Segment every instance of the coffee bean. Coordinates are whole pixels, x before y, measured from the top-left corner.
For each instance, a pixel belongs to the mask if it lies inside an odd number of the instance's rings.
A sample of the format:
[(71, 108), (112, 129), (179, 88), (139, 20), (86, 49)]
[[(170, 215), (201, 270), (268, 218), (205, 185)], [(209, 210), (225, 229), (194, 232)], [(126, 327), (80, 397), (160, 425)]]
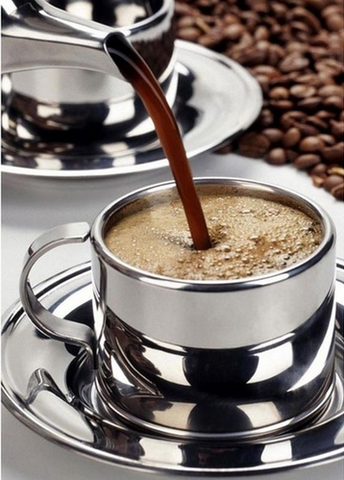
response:
[(225, 38), (232, 41), (236, 41), (236, 40), (240, 39), (245, 30), (245, 28), (242, 24), (236, 23), (232, 24), (230, 24), (224, 28), (223, 33)]
[(256, 158), (260, 158), (264, 156), (268, 152), (270, 145), (270, 141), (267, 137), (262, 134), (256, 134), (252, 132), (243, 135), (238, 141), (238, 149), (239, 153), (245, 156)]
[[(315, 70), (319, 72), (319, 74), (323, 74), (323, 78), (328, 78), (328, 77), (341, 75), (343, 72), (343, 67), (342, 63), (336, 60), (326, 58), (328, 59), (323, 59), (315, 63)], [(329, 84), (333, 84), (333, 81), (330, 81)]]
[(327, 167), (325, 164), (321, 163), (319, 163), (311, 169), (310, 173), (316, 175), (323, 176), (325, 179), (327, 175)]
[(316, 33), (320, 31), (322, 27), (321, 23), (318, 19), (313, 13), (306, 9), (300, 6), (293, 9), (290, 13), (291, 18), (295, 19), (299, 19), (302, 23), (306, 24), (313, 32), (314, 33)]
[(192, 27), (195, 25), (195, 21), (196, 19), (192, 16), (183, 16), (185, 17), (181, 17), (178, 23), (178, 26), (179, 30), (186, 27)]
[(308, 85), (304, 85), (296, 84), (290, 88), (290, 92), (292, 96), (298, 99), (303, 99), (307, 98), (312, 97), (316, 94), (316, 88), (312, 86)]
[(290, 23), (290, 27), (295, 37), (302, 41), (303, 40), (307, 39), (310, 34), (311, 30), (309, 26), (306, 24), (302, 22), (298, 21), (293, 21)]
[(317, 187), (322, 187), (324, 182), (327, 178), (328, 176), (327, 171), (327, 167), (324, 163), (319, 163), (309, 169), (309, 173), (312, 179), (313, 184)]
[(293, 106), (293, 102), (289, 100), (284, 100), (280, 99), (282, 100), (271, 100), (270, 102), (270, 106), (280, 111), (290, 111), (290, 110)]
[(253, 11), (261, 13), (267, 13), (269, 9), (267, 1), (263, 0), (247, 0), (247, 3), (248, 5)]
[(325, 20), (327, 28), (331, 31), (339, 31), (343, 29), (344, 28), (344, 24), (343, 15), (339, 16), (341, 15), (332, 14), (334, 15), (329, 15)]
[(187, 3), (182, 2), (178, 0), (175, 4), (175, 13), (179, 18), (179, 19), (189, 15), (193, 17), (198, 15), (198, 10)]
[(254, 38), (257, 40), (268, 40), (269, 38), (269, 31), (266, 26), (262, 25), (260, 26), (258, 26), (254, 33)]
[(338, 144), (322, 149), (321, 154), (324, 161), (328, 164), (332, 163), (336, 163), (341, 164), (343, 161), (343, 142), (342, 144)]
[(259, 84), (264, 94), (268, 94), (270, 87), (268, 78), (264, 75), (256, 75), (255, 77)]
[(295, 71), (301, 71), (305, 69), (305, 68), (309, 66), (309, 61), (307, 58), (297, 54), (293, 53), (291, 53), (280, 62), (279, 67), (281, 71), (285, 73)]
[(197, 0), (197, 5), (201, 8), (208, 8), (214, 6), (217, 2), (217, 0)]
[(310, 136), (305, 138), (300, 142), (300, 143), (299, 147), (301, 152), (316, 152), (322, 150), (325, 146), (325, 145), (322, 139), (317, 136)]
[(262, 134), (266, 136), (270, 141), (272, 145), (275, 145), (281, 143), (283, 139), (284, 135), (282, 131), (282, 130), (274, 128), (267, 128), (262, 131)]
[(326, 120), (332, 119), (335, 118), (335, 113), (325, 110), (320, 110), (314, 114), (319, 118)]
[(327, 172), (329, 175), (336, 174), (342, 176), (344, 179), (344, 168), (342, 167), (334, 166), (327, 168)]
[(270, 109), (264, 108), (263, 109), (258, 120), (258, 122), (263, 128), (268, 127), (269, 127), (274, 124), (274, 116)]
[(314, 186), (320, 188), (318, 187), (322, 187), (325, 179), (320, 176), (312, 174), (310, 174), (312, 181)]
[(338, 122), (334, 120), (330, 120), (331, 130), (331, 132), (334, 136), (335, 137), (339, 139), (343, 138), (344, 134), (344, 121)]
[(274, 65), (275, 66), (279, 63), (283, 56), (284, 55), (284, 51), (282, 47), (278, 45), (270, 44), (268, 51), (267, 59), (267, 63), (270, 65)]
[(305, 2), (304, 2), (306, 6), (318, 11), (322, 9), (328, 3), (327, 0), (305, 0)]
[[(306, 74), (298, 76), (297, 80), (300, 85), (300, 83), (315, 87), (320, 87), (323, 85), (321, 80), (318, 75), (316, 75), (313, 73), (310, 73)], [(319, 91), (318, 94), (320, 94)]]
[(283, 140), (283, 146), (287, 148), (296, 147), (294, 146), (298, 145), (302, 137), (300, 129), (296, 128), (297, 127), (293, 127), (286, 131), (284, 135)]
[(343, 107), (343, 99), (339, 96), (328, 96), (330, 97), (326, 97), (323, 101), (323, 105), (326, 107), (341, 111), (342, 111)]
[(308, 125), (312, 125), (313, 126), (321, 131), (326, 131), (327, 127), (328, 127), (327, 123), (320, 118), (314, 115), (315, 116), (312, 116), (308, 117), (306, 121)]
[(274, 100), (285, 100), (289, 98), (289, 90), (283, 87), (276, 87), (272, 89), (271, 90), (269, 93), (270, 98)]
[(284, 3), (273, 1), (275, 2), (271, 2), (271, 9), (274, 17), (276, 18), (284, 21), (285, 20), (288, 9), (287, 5), (282, 4)]
[(339, 175), (335, 174), (332, 174), (331, 176), (330, 174), (324, 182), (323, 187), (328, 191), (339, 185), (343, 184), (343, 177)]
[(305, 98), (299, 101), (297, 105), (300, 109), (308, 111), (313, 111), (317, 110), (320, 105), (321, 105), (322, 101), (321, 97), (316, 96), (312, 96), (314, 97)]
[(296, 150), (290, 149), (286, 149), (286, 153), (288, 162), (294, 162), (294, 161), (299, 155), (299, 154)]
[(318, 74), (319, 78), (324, 85), (335, 85), (336, 83), (336, 81), (334, 79), (335, 74), (331, 72), (325, 70), (321, 71), (323, 70), (318, 71)]
[(240, 55), (237, 56), (237, 60), (241, 63), (245, 63), (248, 66), (252, 67), (256, 65), (258, 65), (265, 62), (268, 53), (267, 49), (263, 47), (256, 46), (244, 51), (240, 52)]
[(302, 54), (306, 53), (307, 51), (307, 45), (301, 42), (293, 40), (294, 41), (289, 41), (286, 46), (285, 51), (287, 53), (293, 53), (298, 52)]
[(343, 182), (336, 185), (330, 189), (330, 193), (337, 199), (340, 200), (344, 200), (344, 182)]
[(315, 154), (305, 154), (299, 156), (295, 158), (294, 162), (294, 166), (299, 169), (307, 169), (311, 167), (313, 167), (321, 162), (321, 159), (319, 155)]
[(200, 32), (198, 28), (191, 26), (187, 27), (184, 27), (179, 29), (177, 33), (179, 37), (180, 38), (187, 41), (193, 42), (197, 41), (200, 36)]
[(291, 72), (287, 74), (280, 74), (280, 76), (271, 80), (271, 87), (278, 86), (283, 86), (289, 88), (290, 85), (296, 80), (298, 76), (298, 72)]
[(304, 121), (307, 117), (305, 113), (300, 111), (291, 111), (282, 115), (280, 122), (283, 129), (288, 129), (294, 126), (299, 123)]
[(335, 137), (331, 135), (327, 134), (319, 134), (319, 139), (320, 137), (326, 146), (331, 146), (335, 145), (336, 141)]
[(343, 8), (342, 6), (337, 4), (338, 3), (334, 3), (325, 7), (322, 11), (322, 17), (326, 19), (327, 18), (330, 16), (335, 15), (342, 15), (343, 13)]
[[(344, 149), (344, 114), (343, 110), (344, 88), (343, 41), (344, 33), (342, 0), (243, 0), (239, 2), (235, 0), (176, 0), (176, 28), (178, 37), (204, 45), (231, 58), (250, 70), (261, 86), (265, 98), (261, 114), (249, 131), (233, 143), (233, 147), (246, 156), (263, 157), (268, 162), (275, 165), (290, 162), (298, 169), (307, 169), (315, 186), (320, 187), (339, 170), (343, 161)], [(336, 199), (342, 199), (344, 187), (340, 184), (327, 189)]]
[(318, 89), (318, 95), (320, 95), (322, 97), (326, 97), (339, 96), (339, 97), (343, 96), (344, 90), (343, 92), (343, 88), (337, 85), (325, 85)]
[(281, 73), (274, 66), (266, 65), (259, 65), (255, 67), (251, 70), (256, 74), (261, 74), (267, 76), (268, 79), (271, 80), (275, 78), (281, 77)]
[(327, 47), (310, 47), (309, 49), (309, 53), (314, 61), (324, 58), (328, 55), (328, 50), (325, 48)]
[(215, 47), (222, 41), (223, 37), (222, 33), (218, 31), (214, 30), (213, 30), (208, 33), (200, 36), (198, 39), (198, 43), (203, 46), (207, 48), (213, 48)]
[(297, 127), (300, 131), (302, 135), (306, 137), (315, 136), (315, 137), (319, 135), (320, 133), (319, 129), (312, 125), (308, 124), (297, 123)]
[(287, 157), (286, 152), (284, 149), (280, 148), (273, 148), (268, 154), (267, 159), (268, 163), (272, 164), (273, 165), (281, 165), (286, 163), (287, 161)]

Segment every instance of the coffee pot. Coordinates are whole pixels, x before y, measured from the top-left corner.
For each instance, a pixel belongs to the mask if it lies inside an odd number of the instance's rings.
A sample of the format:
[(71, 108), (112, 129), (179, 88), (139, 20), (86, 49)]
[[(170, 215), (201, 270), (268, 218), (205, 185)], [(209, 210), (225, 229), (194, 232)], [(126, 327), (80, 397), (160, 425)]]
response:
[(108, 50), (120, 52), (133, 48), (146, 62), (157, 79), (169, 102), (173, 103), (177, 86), (175, 66), (173, 13), (175, 0), (2, 0), (2, 96), (3, 100), (2, 131), (3, 164), (11, 167), (19, 162), (21, 168), (57, 170), (63, 171), (82, 167), (86, 174), (94, 168), (99, 170), (99, 165), (111, 165), (124, 153), (136, 151), (137, 145), (144, 145), (155, 140), (154, 126), (150, 120), (142, 103), (129, 83), (125, 81)]
[[(92, 13), (89, 19), (81, 18), (77, 9), (72, 13), (73, 2), (56, 2), (61, 7), (68, 5), (69, 11), (58, 8), (43, 0), (3, 0), (1, 5), (2, 13), (2, 73), (5, 73), (42, 68), (66, 68), (85, 69), (103, 73), (125, 80), (107, 53), (106, 45), (111, 41), (112, 48), (116, 45), (115, 37), (121, 36), (121, 42), (128, 38), (128, 44), (132, 44), (150, 65), (150, 57), (161, 56), (161, 48), (167, 50), (163, 56), (171, 57), (173, 47), (170, 38), (159, 48), (157, 44), (171, 28), (171, 18), (173, 14), (173, 1), (167, 0), (160, 2), (153, 0), (146, 2), (131, 2), (127, 0), (118, 0), (100, 3), (98, 9), (102, 10), (104, 6), (109, 8), (98, 16), (99, 21), (93, 21)], [(117, 19), (116, 9), (123, 7), (130, 12), (133, 8), (135, 4), (136, 13), (123, 15), (123, 19), (116, 26), (111, 20)], [(89, 0), (84, 2), (87, 11), (95, 8), (95, 2)], [(167, 66), (169, 57), (161, 67), (160, 71), (154, 72), (159, 76)], [(112, 18), (106, 18), (112, 9)], [(149, 65), (153, 71), (155, 66)], [(154, 48), (158, 53), (152, 52)]]
[(49, 4), (43, 0), (2, 0), (2, 69), (3, 73), (51, 67), (63, 67), (87, 69), (104, 73), (124, 80), (118, 69), (107, 53), (105, 46), (110, 37), (114, 35), (114, 29), (102, 24), (81, 19)]

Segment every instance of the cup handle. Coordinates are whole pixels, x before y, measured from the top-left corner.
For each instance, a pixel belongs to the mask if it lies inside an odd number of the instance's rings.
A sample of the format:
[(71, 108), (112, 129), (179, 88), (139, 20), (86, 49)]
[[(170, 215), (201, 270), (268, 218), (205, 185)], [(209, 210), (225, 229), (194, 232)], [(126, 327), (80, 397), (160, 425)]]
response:
[(36, 239), (30, 246), (26, 255), (25, 261), (20, 280), (20, 298), (24, 309), (29, 318), (40, 332), (52, 339), (83, 347), (93, 359), (95, 363), (95, 345), (96, 347), (95, 335), (92, 329), (88, 326), (71, 321), (67, 321), (54, 315), (46, 309), (42, 305), (37, 298), (29, 281), (29, 275), (33, 266), (39, 258), (49, 251), (58, 246), (73, 243), (84, 243), (89, 237), (91, 227), (85, 222), (67, 224), (56, 227), (48, 231)]

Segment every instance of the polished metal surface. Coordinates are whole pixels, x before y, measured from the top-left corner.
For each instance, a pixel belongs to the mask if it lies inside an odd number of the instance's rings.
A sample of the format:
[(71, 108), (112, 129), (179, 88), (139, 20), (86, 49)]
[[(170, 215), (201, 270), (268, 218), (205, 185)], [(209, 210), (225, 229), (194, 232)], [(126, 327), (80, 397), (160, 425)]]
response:
[(129, 42), (146, 62), (159, 82), (170, 104), (175, 101), (176, 82), (174, 46), (175, 34), (173, 24), (174, 0), (105, 0), (101, 3), (94, 0), (54, 0), (54, 6), (43, 0), (31, 0), (27, 2), (4, 0), (2, 21), (3, 61), (2, 93), (3, 97), (2, 132), (4, 156), (11, 163), (14, 154), (16, 166), (31, 168), (37, 163), (39, 169), (43, 160), (51, 160), (43, 168), (59, 170), (64, 168), (58, 162), (70, 159), (67, 170), (79, 170), (80, 158), (85, 156), (97, 166), (102, 153), (109, 154), (109, 149), (117, 155), (128, 137), (134, 147), (140, 142), (145, 144), (152, 141), (152, 124), (142, 103), (129, 84), (125, 81), (107, 50), (123, 52), (123, 44), (129, 47)]
[(141, 270), (125, 263), (111, 253), (103, 242), (106, 231), (128, 206), (139, 199), (146, 205), (179, 197), (174, 181), (143, 188), (124, 196), (104, 209), (95, 219), (90, 232), (93, 281), (95, 331), (70, 322), (66, 323), (43, 308), (36, 298), (29, 281), (30, 271), (38, 259), (48, 251), (62, 244), (87, 241), (89, 228), (85, 223), (69, 224), (55, 228), (38, 239), (30, 246), (20, 282), (21, 301), (28, 316), (42, 333), (55, 339), (86, 347), (97, 368), (98, 392), (118, 415), (141, 427), (169, 435), (190, 438), (244, 439), (261, 437), (274, 432), (284, 432), (318, 415), (326, 406), (333, 391), (334, 351), (334, 331), (335, 231), (330, 217), (318, 206), (294, 193), (279, 187), (246, 180), (219, 177), (194, 179), (199, 193), (221, 189), (221, 195), (240, 194), (282, 202), (311, 215), (322, 226), (323, 240), (310, 256), (292, 266), (264, 275), (235, 280), (199, 281), (173, 279)]
[[(128, 326), (152, 339), (193, 348), (234, 348), (268, 342), (293, 331), (304, 324), (321, 306), (332, 290), (334, 279), (336, 234), (334, 225), (328, 214), (319, 206), (302, 196), (282, 187), (244, 179), (222, 177), (194, 178), (199, 193), (215, 186), (222, 189), (222, 194), (231, 193), (261, 197), (277, 202), (281, 201), (315, 216), (322, 226), (324, 234), (321, 244), (308, 258), (292, 266), (265, 275), (248, 277), (246, 279), (205, 281), (175, 279), (144, 271), (127, 264), (110, 252), (104, 241), (107, 228), (111, 228), (111, 222), (119, 211), (138, 199), (144, 199), (147, 205), (179, 198), (175, 183), (171, 181), (141, 188), (118, 199), (103, 209), (92, 224), (91, 241), (94, 251), (95, 289), (111, 311)], [(304, 291), (311, 283), (314, 287), (308, 294), (307, 302), (304, 301)], [(136, 298), (144, 299), (142, 305), (130, 300)], [(255, 320), (250, 320), (251, 310), (255, 309)], [(240, 328), (242, 324), (249, 325), (247, 329)], [(230, 316), (224, 317), (224, 312), (231, 312)], [(102, 286), (102, 276), (107, 279)]]
[(44, 309), (38, 301), (33, 290), (30, 283), (29, 276), (32, 268), (38, 259), (50, 250), (60, 245), (71, 243), (81, 243), (86, 241), (89, 236), (89, 225), (85, 222), (78, 223), (60, 226), (53, 229), (40, 237), (30, 246), (25, 259), (20, 281), (20, 296), (30, 319), (42, 333), (53, 339), (65, 341), (65, 342), (85, 348), (91, 358), (95, 358), (96, 354), (96, 350), (95, 339), (93, 331), (90, 327), (77, 323), (76, 324), (61, 322), (60, 318), (53, 315)]
[[(132, 109), (130, 97), (125, 107), (126, 96), (115, 102), (105, 102), (94, 93), (96, 89), (92, 76), (88, 76), (81, 95), (76, 96), (77, 108), (69, 103), (52, 103), (50, 97), (45, 98), (41, 89), (35, 95), (39, 100), (32, 99), (23, 89), (26, 83), (25, 79), (14, 87), (8, 75), (3, 81), (4, 109), (2, 120), (2, 140), (3, 146), (2, 171), (15, 174), (54, 177), (94, 177), (125, 174), (160, 168), (168, 164), (156, 136), (153, 124), (139, 105)], [(187, 154), (191, 158), (203, 152), (214, 149), (247, 129), (258, 115), (262, 105), (262, 97), (260, 87), (254, 78), (238, 64), (221, 55), (194, 44), (178, 41), (175, 45), (175, 67), (172, 75), (165, 80), (167, 84), (164, 88), (179, 125)], [(119, 104), (124, 118), (116, 114)], [(74, 92), (78, 91), (79, 80), (75, 85)], [(86, 95), (88, 101), (80, 103)], [(91, 118), (92, 129), (87, 123)], [(25, 93), (15, 93), (16, 89)], [(64, 72), (65, 80), (69, 76)]]
[(51, 67), (64, 67), (90, 69), (123, 78), (119, 71), (104, 49), (105, 40), (107, 36), (111, 34), (111, 29), (101, 26), (89, 24), (52, 6), (44, 0), (17, 1), (11, 0), (3, 0), (2, 5), (2, 72), (5, 73), (38, 68)]
[(332, 295), (313, 317), (308, 320), (303, 327), (266, 344), (234, 349), (194, 349), (156, 341), (132, 330), (108, 311), (101, 352), (103, 361), (97, 375), (97, 390), (106, 405), (125, 421), (156, 433), (188, 439), (245, 440), (250, 438), (261, 439), (274, 434), (288, 432), (320, 415), (330, 400), (334, 386), (333, 368), (334, 358), (334, 318), (328, 323), (333, 304)]
[[(37, 332), (25, 314), (19, 302), (4, 315), (2, 334), (2, 378), (3, 402), (12, 413), (29, 427), (47, 439), (72, 450), (99, 460), (136, 469), (143, 469), (186, 476), (201, 475), (227, 478), (257, 474), (270, 474), (274, 479), (277, 472), (301, 467), (314, 466), (343, 458), (344, 402), (344, 316), (344, 262), (338, 262), (336, 274), (336, 352), (335, 381), (329, 404), (320, 416), (284, 435), (270, 435), (258, 441), (210, 441), (182, 440), (140, 430), (123, 422), (107, 408), (99, 397), (95, 385), (94, 373), (78, 348), (49, 339)], [(58, 275), (40, 285), (36, 290), (38, 297), (54, 315), (67, 317), (88, 325), (93, 325), (91, 300), (92, 292), (90, 265), (85, 264)]]
[[(187, 438), (208, 438), (245, 439), (288, 430), (316, 415), (324, 408), (333, 388), (334, 327), (335, 231), (332, 221), (323, 210), (305, 199), (282, 188), (245, 180), (225, 178), (195, 179), (199, 194), (217, 186), (223, 196), (232, 192), (284, 202), (311, 214), (322, 224), (323, 241), (311, 256), (293, 266), (265, 275), (236, 280), (201, 281), (173, 279), (134, 268), (113, 255), (107, 248), (103, 239), (120, 211), (139, 199), (144, 199), (144, 206), (164, 200), (170, 202), (179, 195), (172, 181), (141, 189), (120, 199), (104, 209), (94, 222), (91, 230), (92, 264), (94, 273), (95, 316), (100, 334), (98, 384), (100, 393), (118, 414), (143, 428)], [(310, 284), (306, 298), (304, 293)]]
[[(43, 68), (66, 68), (85, 69), (124, 79), (108, 53), (106, 45), (120, 33), (125, 37), (129, 37), (132, 43), (150, 41), (158, 38), (162, 31), (170, 30), (173, 11), (170, 1), (160, 1), (146, 2), (150, 12), (144, 12), (150, 19), (144, 18), (132, 25), (127, 24), (117, 28), (112, 25), (106, 24), (116, 14), (114, 8), (116, 4), (111, 5), (110, 1), (104, 4), (102, 13), (98, 7), (98, 13), (92, 14), (93, 4), (89, 1), (79, 2), (78, 6), (73, 2), (53, 2), (62, 7), (67, 7), (67, 11), (57, 8), (44, 0), (2, 0), (2, 73)], [(112, 14), (103, 24), (107, 9), (113, 9)], [(159, 5), (159, 9), (154, 9), (154, 5)], [(88, 12), (88, 16), (84, 13), (85, 8)]]

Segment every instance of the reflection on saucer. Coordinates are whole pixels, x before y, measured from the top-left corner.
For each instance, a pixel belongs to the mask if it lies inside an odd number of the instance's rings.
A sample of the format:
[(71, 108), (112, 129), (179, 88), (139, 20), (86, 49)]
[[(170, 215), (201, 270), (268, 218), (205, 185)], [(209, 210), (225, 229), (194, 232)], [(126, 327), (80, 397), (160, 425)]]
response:
[[(192, 474), (205, 475), (239, 476), (245, 474), (277, 472), (294, 468), (317, 465), (342, 458), (343, 448), (341, 437), (343, 430), (344, 402), (344, 332), (343, 328), (344, 290), (344, 263), (337, 263), (337, 302), (336, 385), (330, 404), (321, 416), (308, 425), (284, 435), (266, 437), (258, 442), (253, 440), (241, 444), (232, 441), (194, 440), (183, 440), (137, 429), (129, 421), (124, 422), (110, 411), (98, 395), (95, 384), (94, 372), (80, 350), (37, 334), (37, 333), (18, 302), (5, 314), (2, 333), (2, 382), (3, 402), (12, 413), (30, 428), (46, 438), (65, 447), (95, 459), (129, 467), (153, 470), (162, 473), (173, 473), (188, 476)], [(92, 325), (92, 321), (90, 265), (85, 264), (58, 275), (40, 285), (37, 289), (38, 298), (44, 296), (45, 305), (54, 313)], [(207, 413), (193, 411), (189, 421), (193, 422), (193, 415)]]
[[(139, 98), (135, 104), (135, 113), (132, 118), (121, 123), (109, 118), (110, 112), (105, 105), (95, 104), (90, 114), (90, 105), (81, 106), (79, 111), (69, 111), (70, 105), (59, 105), (58, 115), (68, 119), (76, 128), (45, 129), (32, 123), (33, 113), (24, 116), (20, 112), (33, 109), (32, 102), (17, 93), (14, 106), (11, 102), (3, 114), (3, 148), (2, 171), (15, 174), (52, 177), (92, 177), (125, 174), (160, 168), (168, 164), (155, 133), (152, 121), (146, 115)], [(258, 116), (262, 105), (262, 96), (260, 88), (255, 79), (240, 65), (224, 56), (192, 43), (176, 41), (176, 66), (169, 90), (173, 91), (173, 108), (184, 142), (185, 148), (189, 158), (214, 149), (248, 128)], [(93, 128), (84, 129), (80, 127), (88, 114), (97, 119)], [(46, 112), (55, 119), (54, 112)], [(13, 136), (13, 125), (18, 125)], [(47, 106), (48, 110), (54, 106)]]

